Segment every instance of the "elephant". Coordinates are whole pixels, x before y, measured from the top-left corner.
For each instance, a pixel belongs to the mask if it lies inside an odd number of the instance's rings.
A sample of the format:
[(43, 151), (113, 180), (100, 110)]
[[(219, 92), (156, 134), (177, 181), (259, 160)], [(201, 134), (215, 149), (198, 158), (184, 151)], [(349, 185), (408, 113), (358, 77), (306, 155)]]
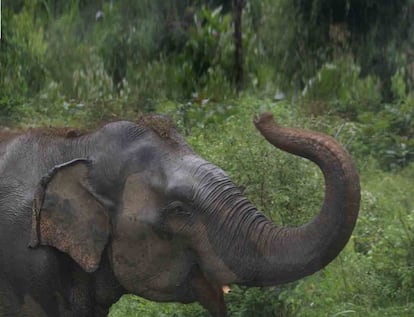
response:
[(299, 227), (278, 226), (257, 210), (223, 170), (197, 155), (191, 148), (168, 117), (157, 114), (146, 114), (136, 121), (118, 121), (109, 123), (94, 131), (81, 133), (74, 130), (38, 129), (0, 135), (0, 316), (106, 316), (111, 305), (127, 292), (155, 301), (188, 303), (197, 301), (214, 317), (228, 316), (222, 287), (226, 285), (269, 286), (294, 281), (322, 269), (340, 253), (350, 238), (358, 216), (360, 197), (359, 178), (351, 156), (337, 141), (325, 134), (277, 125), (272, 114), (266, 112), (254, 119), (255, 126), (266, 139), (277, 148), (315, 162), (324, 173), (325, 193), (321, 209), (312, 221)]

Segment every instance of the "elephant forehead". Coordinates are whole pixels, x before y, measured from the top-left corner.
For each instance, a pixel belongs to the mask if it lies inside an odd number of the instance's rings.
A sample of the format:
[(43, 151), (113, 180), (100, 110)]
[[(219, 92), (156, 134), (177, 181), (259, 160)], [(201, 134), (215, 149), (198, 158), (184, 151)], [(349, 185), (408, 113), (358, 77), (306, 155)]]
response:
[(144, 177), (140, 174), (132, 174), (126, 180), (122, 198), (122, 211), (121, 209), (122, 220), (130, 222), (142, 222), (150, 224), (153, 224), (157, 222), (159, 218), (159, 212), (162, 202), (160, 195), (150, 188)]
[(168, 162), (165, 167), (165, 172), (167, 183), (167, 189), (173, 189), (176, 187), (181, 188), (187, 190), (194, 187), (199, 181), (195, 175), (198, 170), (203, 168), (206, 165), (212, 165), (212, 164), (199, 157), (195, 155), (176, 155), (173, 159)]

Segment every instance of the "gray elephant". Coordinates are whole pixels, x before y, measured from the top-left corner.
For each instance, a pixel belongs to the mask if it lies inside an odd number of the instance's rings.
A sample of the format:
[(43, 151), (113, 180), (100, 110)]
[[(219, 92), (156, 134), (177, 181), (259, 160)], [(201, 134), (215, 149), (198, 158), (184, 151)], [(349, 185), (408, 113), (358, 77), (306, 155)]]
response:
[(268, 112), (255, 120), (256, 127), (270, 143), (281, 149), (314, 161), (323, 171), (326, 185), (324, 202), (319, 214), (310, 223), (298, 228), (278, 227), (257, 211), (222, 170), (196, 155), (168, 119), (159, 115), (146, 115), (136, 123), (124, 121), (111, 123), (94, 132), (82, 135), (73, 131), (47, 130), (33, 130), (26, 133), (1, 136), (0, 153), (0, 316), (106, 316), (109, 308), (122, 294), (131, 293), (156, 301), (199, 302), (214, 316), (227, 316), (222, 286), (233, 283), (251, 286), (273, 285), (293, 281), (318, 271), (334, 259), (347, 243), (356, 222), (360, 198), (359, 179), (349, 155), (335, 140), (323, 134), (278, 126)]

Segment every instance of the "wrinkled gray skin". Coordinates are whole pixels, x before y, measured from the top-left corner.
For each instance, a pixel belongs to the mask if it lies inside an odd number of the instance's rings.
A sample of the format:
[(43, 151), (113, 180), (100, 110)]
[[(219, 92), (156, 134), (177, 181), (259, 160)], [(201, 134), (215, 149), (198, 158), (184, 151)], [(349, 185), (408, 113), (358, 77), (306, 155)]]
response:
[(349, 155), (331, 138), (321, 134), (279, 127), (274, 122), (270, 114), (263, 114), (255, 123), (260, 132), (274, 145), (286, 151), (311, 159), (321, 167), (326, 181), (325, 199), (319, 215), (311, 222), (299, 228), (283, 228), (275, 225), (258, 212), (221, 169), (197, 156), (187, 145), (168, 120), (160, 116), (146, 116), (137, 123), (123, 121), (108, 124), (95, 132), (80, 136), (74, 132), (62, 133), (31, 131), (24, 134), (3, 137), (0, 150), (0, 316), (105, 316), (110, 306), (124, 293), (133, 293), (155, 301), (199, 302), (214, 316), (227, 316), (221, 286), (232, 283), (247, 285), (274, 285), (299, 279), (324, 267), (340, 252), (348, 240), (355, 224), (359, 207), (359, 181)]

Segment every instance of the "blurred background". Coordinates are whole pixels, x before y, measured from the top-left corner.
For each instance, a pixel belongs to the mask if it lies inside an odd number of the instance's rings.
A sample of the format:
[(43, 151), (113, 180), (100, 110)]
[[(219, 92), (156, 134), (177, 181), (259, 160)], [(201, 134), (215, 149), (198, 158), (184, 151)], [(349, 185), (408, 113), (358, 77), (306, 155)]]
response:
[[(121, 119), (135, 120), (143, 113), (158, 112), (170, 115), (196, 152), (224, 169), (258, 207), (278, 224), (298, 225), (310, 219), (319, 209), (323, 193), (323, 182), (319, 170), (312, 164), (277, 151), (265, 142), (253, 128), (252, 116), (263, 111), (272, 111), (281, 124), (322, 131), (336, 137), (352, 154), (360, 172), (362, 185), (362, 203), (359, 221), (350, 242), (338, 258), (321, 272), (297, 282), (277, 287), (257, 288), (232, 287), (232, 292), (226, 296), (231, 316), (285, 317), (302, 316), (413, 316), (414, 306), (414, 0), (408, 0), (234, 0), (230, 1), (202, 0), (2, 0), (0, 55), (0, 129), (15, 130), (38, 126), (71, 126), (91, 129), (105, 122)], [(153, 303), (132, 295), (126, 295), (111, 308), (110, 316), (209, 316), (199, 305), (165, 304)]]

